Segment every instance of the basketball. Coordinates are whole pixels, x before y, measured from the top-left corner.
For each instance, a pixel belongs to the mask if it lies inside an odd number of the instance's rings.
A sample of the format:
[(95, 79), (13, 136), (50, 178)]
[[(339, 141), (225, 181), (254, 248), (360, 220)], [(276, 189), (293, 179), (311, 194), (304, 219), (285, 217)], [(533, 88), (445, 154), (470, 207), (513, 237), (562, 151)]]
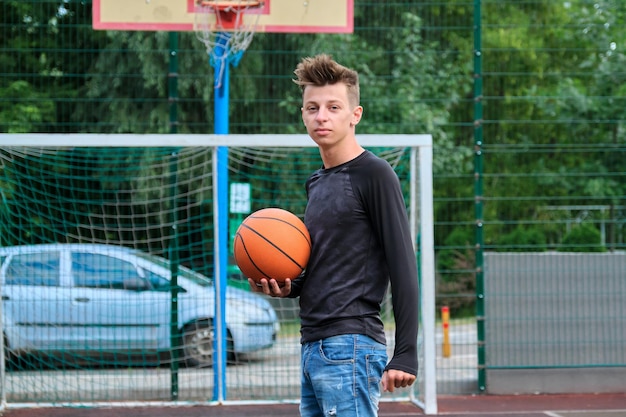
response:
[(311, 247), (310, 235), (304, 224), (294, 213), (278, 208), (265, 208), (253, 213), (246, 218), (237, 229), (234, 239), (233, 247), (235, 262), (245, 276), (258, 282), (263, 278), (284, 282), (288, 278), (293, 279), (300, 275), (304, 270), (309, 259)]

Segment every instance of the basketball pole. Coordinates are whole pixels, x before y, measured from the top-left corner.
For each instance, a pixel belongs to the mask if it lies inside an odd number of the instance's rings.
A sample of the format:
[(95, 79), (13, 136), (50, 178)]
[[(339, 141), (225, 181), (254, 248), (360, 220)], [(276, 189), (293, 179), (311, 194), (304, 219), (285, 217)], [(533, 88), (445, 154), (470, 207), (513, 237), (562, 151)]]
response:
[[(220, 403), (226, 399), (226, 361), (227, 357), (226, 344), (225, 302), (226, 298), (228, 250), (228, 146), (218, 146), (214, 155), (214, 230), (215, 298), (214, 331), (215, 332), (213, 365), (214, 371), (214, 385), (213, 400)], [(214, 69), (214, 133), (220, 135), (229, 135), (229, 71), (230, 63), (228, 59), (216, 59), (212, 62)], [(228, 53), (227, 44), (230, 34), (220, 34), (215, 48), (217, 56), (223, 56)]]

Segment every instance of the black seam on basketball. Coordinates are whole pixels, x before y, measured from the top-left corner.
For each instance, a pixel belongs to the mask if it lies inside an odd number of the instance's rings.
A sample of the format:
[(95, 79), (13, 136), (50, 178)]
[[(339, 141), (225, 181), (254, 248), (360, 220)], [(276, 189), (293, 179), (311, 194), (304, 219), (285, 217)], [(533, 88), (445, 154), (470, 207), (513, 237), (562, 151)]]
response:
[(255, 263), (247, 249), (245, 243), (245, 241), (242, 236), (238, 233), (236, 233), (236, 238), (239, 237), (243, 249), (247, 257), (251, 264), (255, 267), (257, 271), (267, 278), (270, 278), (268, 274), (266, 273)]
[[(283, 219), (269, 216), (254, 216), (254, 215), (250, 218), (257, 219), (268, 219), (275, 220), (288, 225), (302, 235), (309, 245), (309, 249), (311, 246), (310, 237), (307, 237), (307, 235), (303, 233), (300, 229), (291, 223)], [(242, 223), (242, 226), (249, 227), (244, 223)], [(300, 219), (296, 217), (296, 220), (297, 218), (300, 222)]]
[[(304, 270), (304, 266), (303, 266), (289, 255), (290, 254), (285, 253), (282, 249), (266, 238), (264, 236), (248, 225), (242, 223), (241, 227), (244, 227), (254, 233), (280, 252), (286, 257), (294, 264), (302, 270)], [(289, 222), (283, 222), (288, 224), (293, 227)], [(283, 221), (279, 219), (271, 218), (276, 220)], [(261, 273), (262, 269), (257, 268)], [(242, 243), (244, 240), (242, 237)], [(307, 237), (302, 234), (305, 238)], [(310, 241), (309, 244), (310, 247)]]

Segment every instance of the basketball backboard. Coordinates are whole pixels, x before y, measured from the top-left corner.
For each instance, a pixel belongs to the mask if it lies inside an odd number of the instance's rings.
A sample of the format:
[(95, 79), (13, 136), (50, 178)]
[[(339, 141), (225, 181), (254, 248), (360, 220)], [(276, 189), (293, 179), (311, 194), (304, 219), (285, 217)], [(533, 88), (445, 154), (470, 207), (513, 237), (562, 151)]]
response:
[[(260, 8), (247, 12), (248, 15), (259, 14), (261, 16), (249, 16), (244, 18), (254, 18), (256, 22), (256, 32), (289, 33), (353, 33), (353, 0), (265, 0)], [(193, 31), (198, 7), (195, 0), (93, 0), (93, 28), (101, 30), (181, 31)]]

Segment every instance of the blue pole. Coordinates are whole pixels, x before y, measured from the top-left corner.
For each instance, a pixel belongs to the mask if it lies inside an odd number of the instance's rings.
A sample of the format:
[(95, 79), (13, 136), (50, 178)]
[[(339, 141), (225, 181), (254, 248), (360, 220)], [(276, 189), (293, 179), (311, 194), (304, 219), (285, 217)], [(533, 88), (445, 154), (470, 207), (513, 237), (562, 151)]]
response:
[[(215, 160), (217, 165), (215, 170), (217, 174), (216, 183), (217, 189), (216, 196), (217, 218), (215, 243), (215, 296), (216, 300), (215, 307), (214, 329), (215, 333), (214, 342), (214, 395), (214, 401), (223, 402), (226, 398), (226, 386), (227, 336), (225, 318), (225, 306), (227, 281), (228, 243), (228, 147), (221, 146), (216, 149), (217, 156)], [(225, 59), (216, 59), (213, 63), (215, 76), (214, 89), (214, 134), (228, 134), (229, 120), (229, 61)], [(226, 44), (231, 34), (220, 33), (215, 48), (215, 56), (222, 57), (228, 53)]]

